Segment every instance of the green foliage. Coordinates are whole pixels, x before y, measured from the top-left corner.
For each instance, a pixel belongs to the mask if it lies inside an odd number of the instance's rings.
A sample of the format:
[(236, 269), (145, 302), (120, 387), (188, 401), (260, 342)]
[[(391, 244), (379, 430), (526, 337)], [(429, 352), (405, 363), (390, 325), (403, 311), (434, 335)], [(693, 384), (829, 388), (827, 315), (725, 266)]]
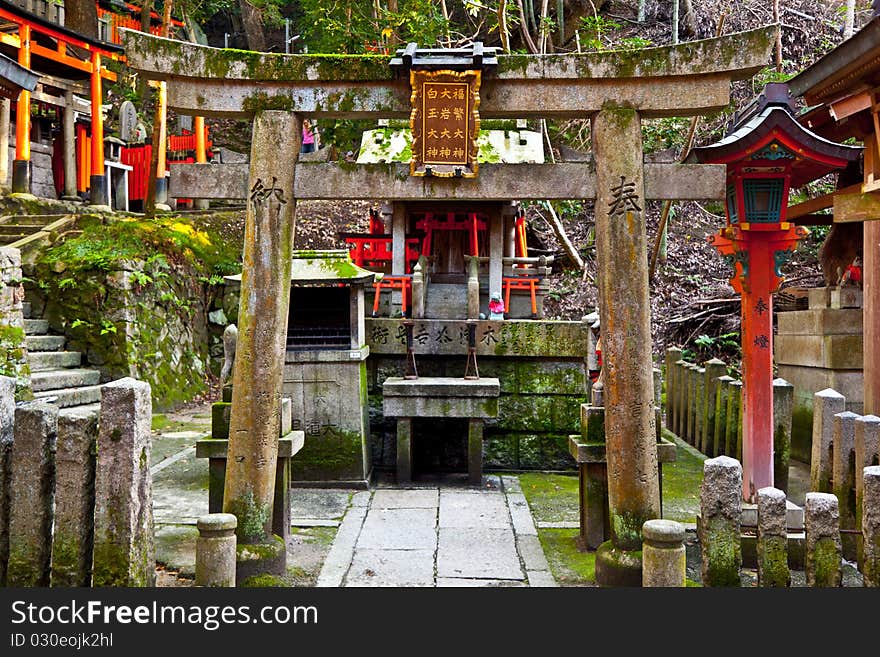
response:
[(644, 149), (647, 153), (665, 150), (674, 147), (678, 148), (683, 147), (690, 121), (685, 118), (672, 117), (642, 121), (642, 129)]
[(686, 348), (683, 352), (683, 357), (687, 360), (692, 360), (697, 363), (716, 357), (729, 363), (737, 361), (741, 358), (740, 332), (729, 332), (718, 336), (710, 336), (703, 333), (694, 339), (690, 348)]
[(608, 33), (621, 27), (621, 24), (605, 18), (601, 15), (595, 14), (596, 15), (585, 16), (581, 18), (581, 29), (585, 35), (581, 38), (582, 47), (586, 50), (600, 51), (609, 49), (610, 43)]

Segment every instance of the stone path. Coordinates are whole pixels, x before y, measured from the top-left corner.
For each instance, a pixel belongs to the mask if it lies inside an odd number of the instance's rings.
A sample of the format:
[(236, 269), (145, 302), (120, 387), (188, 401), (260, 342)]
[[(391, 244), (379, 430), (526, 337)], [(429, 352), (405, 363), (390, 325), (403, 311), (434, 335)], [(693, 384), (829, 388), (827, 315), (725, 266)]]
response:
[(318, 587), (429, 586), (555, 586), (528, 506), (515, 477), (487, 476), (481, 490), (452, 483), (415, 485), (410, 488), (380, 488), (355, 494), (342, 520), (317, 582)]

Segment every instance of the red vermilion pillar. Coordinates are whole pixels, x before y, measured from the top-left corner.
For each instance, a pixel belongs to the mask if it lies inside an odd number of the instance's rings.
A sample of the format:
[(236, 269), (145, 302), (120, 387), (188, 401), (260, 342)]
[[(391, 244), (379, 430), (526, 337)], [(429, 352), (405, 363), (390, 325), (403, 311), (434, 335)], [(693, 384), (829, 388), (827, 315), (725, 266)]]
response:
[[(193, 117), (193, 129), (195, 137), (195, 161), (202, 164), (207, 163), (207, 148), (206, 144), (207, 140), (206, 129), (204, 117), (198, 116)], [(206, 199), (195, 199), (193, 203), (194, 209), (208, 209), (210, 202)]]
[[(16, 107), (16, 140), (15, 157), (13, 162), (12, 191), (16, 193), (30, 193), (31, 180), (30, 167), (30, 132), (31, 126), (30, 113), (31, 95), (30, 91), (22, 90), (19, 95)], [(21, 24), (19, 28), (20, 46), (18, 52), (18, 64), (30, 69), (31, 61), (30, 43), (31, 37), (31, 30), (29, 24)]]
[(790, 256), (799, 239), (806, 234), (806, 229), (783, 222), (766, 225), (745, 223), (726, 228), (711, 238), (713, 244), (726, 259), (733, 262), (735, 269), (731, 284), (741, 296), (743, 386), (742, 391), (743, 439), (743, 499), (755, 503), (758, 489), (774, 485), (773, 458), (773, 361), (772, 296), (783, 279), (778, 269)]
[(92, 130), (91, 149), (90, 204), (95, 205), (107, 205), (107, 183), (105, 175), (102, 104), (101, 56), (99, 52), (93, 52), (91, 58), (92, 69), (91, 76), (91, 122)]

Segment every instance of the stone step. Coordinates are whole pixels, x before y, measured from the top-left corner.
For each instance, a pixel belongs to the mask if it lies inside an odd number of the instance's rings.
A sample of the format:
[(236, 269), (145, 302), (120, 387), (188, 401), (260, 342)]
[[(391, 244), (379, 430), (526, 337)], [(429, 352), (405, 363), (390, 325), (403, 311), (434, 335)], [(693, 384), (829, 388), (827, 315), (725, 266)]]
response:
[(55, 390), (65, 388), (74, 388), (84, 386), (94, 386), (100, 382), (100, 371), (91, 369), (58, 369), (35, 372), (31, 375), (32, 388), (34, 392)]
[(66, 340), (65, 336), (55, 335), (28, 335), (26, 338), (26, 345), (29, 353), (40, 352), (52, 352), (62, 350), (65, 344)]
[(45, 225), (41, 224), (27, 224), (24, 223), (20, 224), (0, 224), (0, 235), (32, 234), (45, 228)]
[(8, 245), (18, 241), (34, 233), (27, 232), (29, 233), (18, 232), (16, 233), (4, 234), (0, 235), (0, 244), (4, 245)]
[(89, 404), (99, 404), (101, 396), (101, 385), (93, 385), (91, 386), (86, 386), (48, 390), (33, 393), (35, 398), (50, 399), (54, 399), (54, 403), (59, 407), (64, 408)]
[(82, 355), (80, 352), (66, 351), (46, 351), (44, 352), (29, 352), (28, 356), (31, 372), (53, 370), (65, 368), (78, 368), (82, 362)]
[(24, 319), (24, 325), (25, 333), (28, 335), (44, 335), (48, 333), (49, 325), (48, 320), (38, 319)]
[(41, 227), (51, 224), (66, 216), (61, 214), (31, 215), (27, 214), (25, 215), (20, 215), (4, 217), (1, 225), (38, 225)]
[(24, 319), (30, 319), (31, 315), (31, 302), (22, 302), (22, 311)]

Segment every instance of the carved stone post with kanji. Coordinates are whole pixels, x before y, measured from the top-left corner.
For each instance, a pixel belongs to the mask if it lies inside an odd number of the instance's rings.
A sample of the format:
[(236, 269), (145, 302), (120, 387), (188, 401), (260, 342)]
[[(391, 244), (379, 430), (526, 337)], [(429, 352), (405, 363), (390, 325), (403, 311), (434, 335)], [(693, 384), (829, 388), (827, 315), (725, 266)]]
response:
[(281, 398), (291, 274), (291, 256), (295, 217), (294, 176), (301, 139), (301, 119), (293, 113), (284, 111), (265, 111), (255, 115), (252, 139), (238, 329), (239, 333), (233, 372), (233, 387), (223, 511), (237, 516), (238, 558), (237, 580), (241, 582), (251, 575), (265, 573), (284, 574), (286, 565), (286, 550), (283, 540), (271, 531), (281, 405)]
[(603, 330), (603, 374), (605, 390), (605, 418), (611, 540), (598, 547), (596, 559), (596, 580), (603, 585), (641, 585), (642, 528), (645, 521), (660, 517), (657, 450), (653, 395), (650, 311), (646, 253), (647, 249), (644, 197), (642, 139), (639, 114), (636, 110), (606, 105), (593, 118), (592, 136), (597, 172), (596, 225), (600, 319)]

